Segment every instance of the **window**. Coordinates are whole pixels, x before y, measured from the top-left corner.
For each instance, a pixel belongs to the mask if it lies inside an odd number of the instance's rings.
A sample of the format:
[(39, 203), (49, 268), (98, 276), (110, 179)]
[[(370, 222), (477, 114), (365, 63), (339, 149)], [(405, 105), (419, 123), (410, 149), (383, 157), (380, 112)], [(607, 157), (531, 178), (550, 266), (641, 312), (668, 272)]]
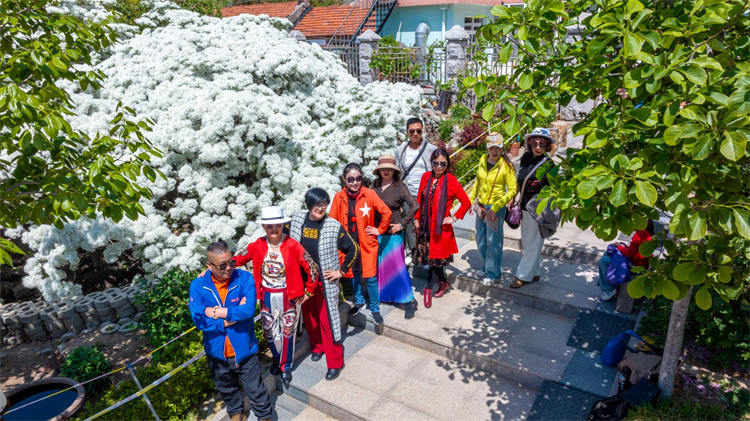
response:
[(476, 30), (484, 24), (484, 18), (478, 17), (468, 17), (468, 16), (464, 18), (464, 29), (468, 32), (470, 37), (469, 40), (469, 46), (475, 42), (475, 38)]

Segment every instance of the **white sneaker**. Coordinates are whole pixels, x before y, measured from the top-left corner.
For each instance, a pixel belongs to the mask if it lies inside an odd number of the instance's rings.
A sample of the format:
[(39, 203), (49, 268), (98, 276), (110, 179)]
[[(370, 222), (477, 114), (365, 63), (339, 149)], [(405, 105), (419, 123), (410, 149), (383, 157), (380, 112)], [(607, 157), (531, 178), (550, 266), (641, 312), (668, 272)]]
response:
[(481, 281), (484, 286), (490, 286), (495, 283), (495, 280), (491, 278), (487, 277), (483, 277), (485, 278)]
[(604, 301), (608, 301), (610, 300), (616, 295), (617, 291), (616, 289), (612, 289), (614, 290), (603, 292), (602, 292), (601, 296), (601, 300)]
[(412, 260), (411, 256), (406, 256), (405, 259), (405, 265), (407, 266), (411, 265), (412, 261)]

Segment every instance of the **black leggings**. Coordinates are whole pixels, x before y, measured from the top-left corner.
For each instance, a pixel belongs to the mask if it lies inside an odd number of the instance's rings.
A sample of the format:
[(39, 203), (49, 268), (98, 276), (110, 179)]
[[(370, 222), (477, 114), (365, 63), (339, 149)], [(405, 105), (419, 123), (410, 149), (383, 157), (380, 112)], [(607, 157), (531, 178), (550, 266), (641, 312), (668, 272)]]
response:
[(434, 291), (438, 289), (440, 282), (446, 282), (446, 277), (444, 267), (440, 266), (429, 266), (428, 279), (426, 287)]

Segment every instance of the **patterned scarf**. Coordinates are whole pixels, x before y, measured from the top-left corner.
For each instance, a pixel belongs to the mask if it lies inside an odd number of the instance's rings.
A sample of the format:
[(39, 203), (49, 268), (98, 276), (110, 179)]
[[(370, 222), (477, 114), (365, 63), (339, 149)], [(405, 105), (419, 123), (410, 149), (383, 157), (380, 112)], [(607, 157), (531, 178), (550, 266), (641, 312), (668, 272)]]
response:
[(423, 190), (421, 199), (420, 220), (420, 224), (424, 227), (429, 227), (429, 211), (432, 207), (432, 201), (436, 199), (432, 192), (437, 193), (438, 206), (437, 217), (435, 225), (432, 234), (439, 236), (442, 232), (442, 219), (445, 213), (447, 202), (447, 172), (443, 174), (437, 182), (440, 188), (439, 191), (432, 188), (433, 178), (434, 180), (434, 170), (429, 176), (426, 188)]

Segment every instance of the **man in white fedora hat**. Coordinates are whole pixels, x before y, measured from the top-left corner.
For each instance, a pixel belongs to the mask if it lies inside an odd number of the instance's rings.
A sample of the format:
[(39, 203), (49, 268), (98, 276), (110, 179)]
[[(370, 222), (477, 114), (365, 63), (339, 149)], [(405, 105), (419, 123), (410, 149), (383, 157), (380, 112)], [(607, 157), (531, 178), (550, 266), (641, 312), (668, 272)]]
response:
[(271, 206), (262, 209), (260, 217), (257, 222), (262, 225), (266, 235), (249, 244), (245, 253), (234, 258), (238, 267), (252, 261), (254, 277), (260, 305), (263, 330), (284, 384), (288, 388), (292, 379), (291, 372), (294, 352), (295, 336), (301, 305), (315, 293), (319, 280), (319, 268), (300, 243), (283, 233), (284, 224), (291, 220), (280, 206)]

